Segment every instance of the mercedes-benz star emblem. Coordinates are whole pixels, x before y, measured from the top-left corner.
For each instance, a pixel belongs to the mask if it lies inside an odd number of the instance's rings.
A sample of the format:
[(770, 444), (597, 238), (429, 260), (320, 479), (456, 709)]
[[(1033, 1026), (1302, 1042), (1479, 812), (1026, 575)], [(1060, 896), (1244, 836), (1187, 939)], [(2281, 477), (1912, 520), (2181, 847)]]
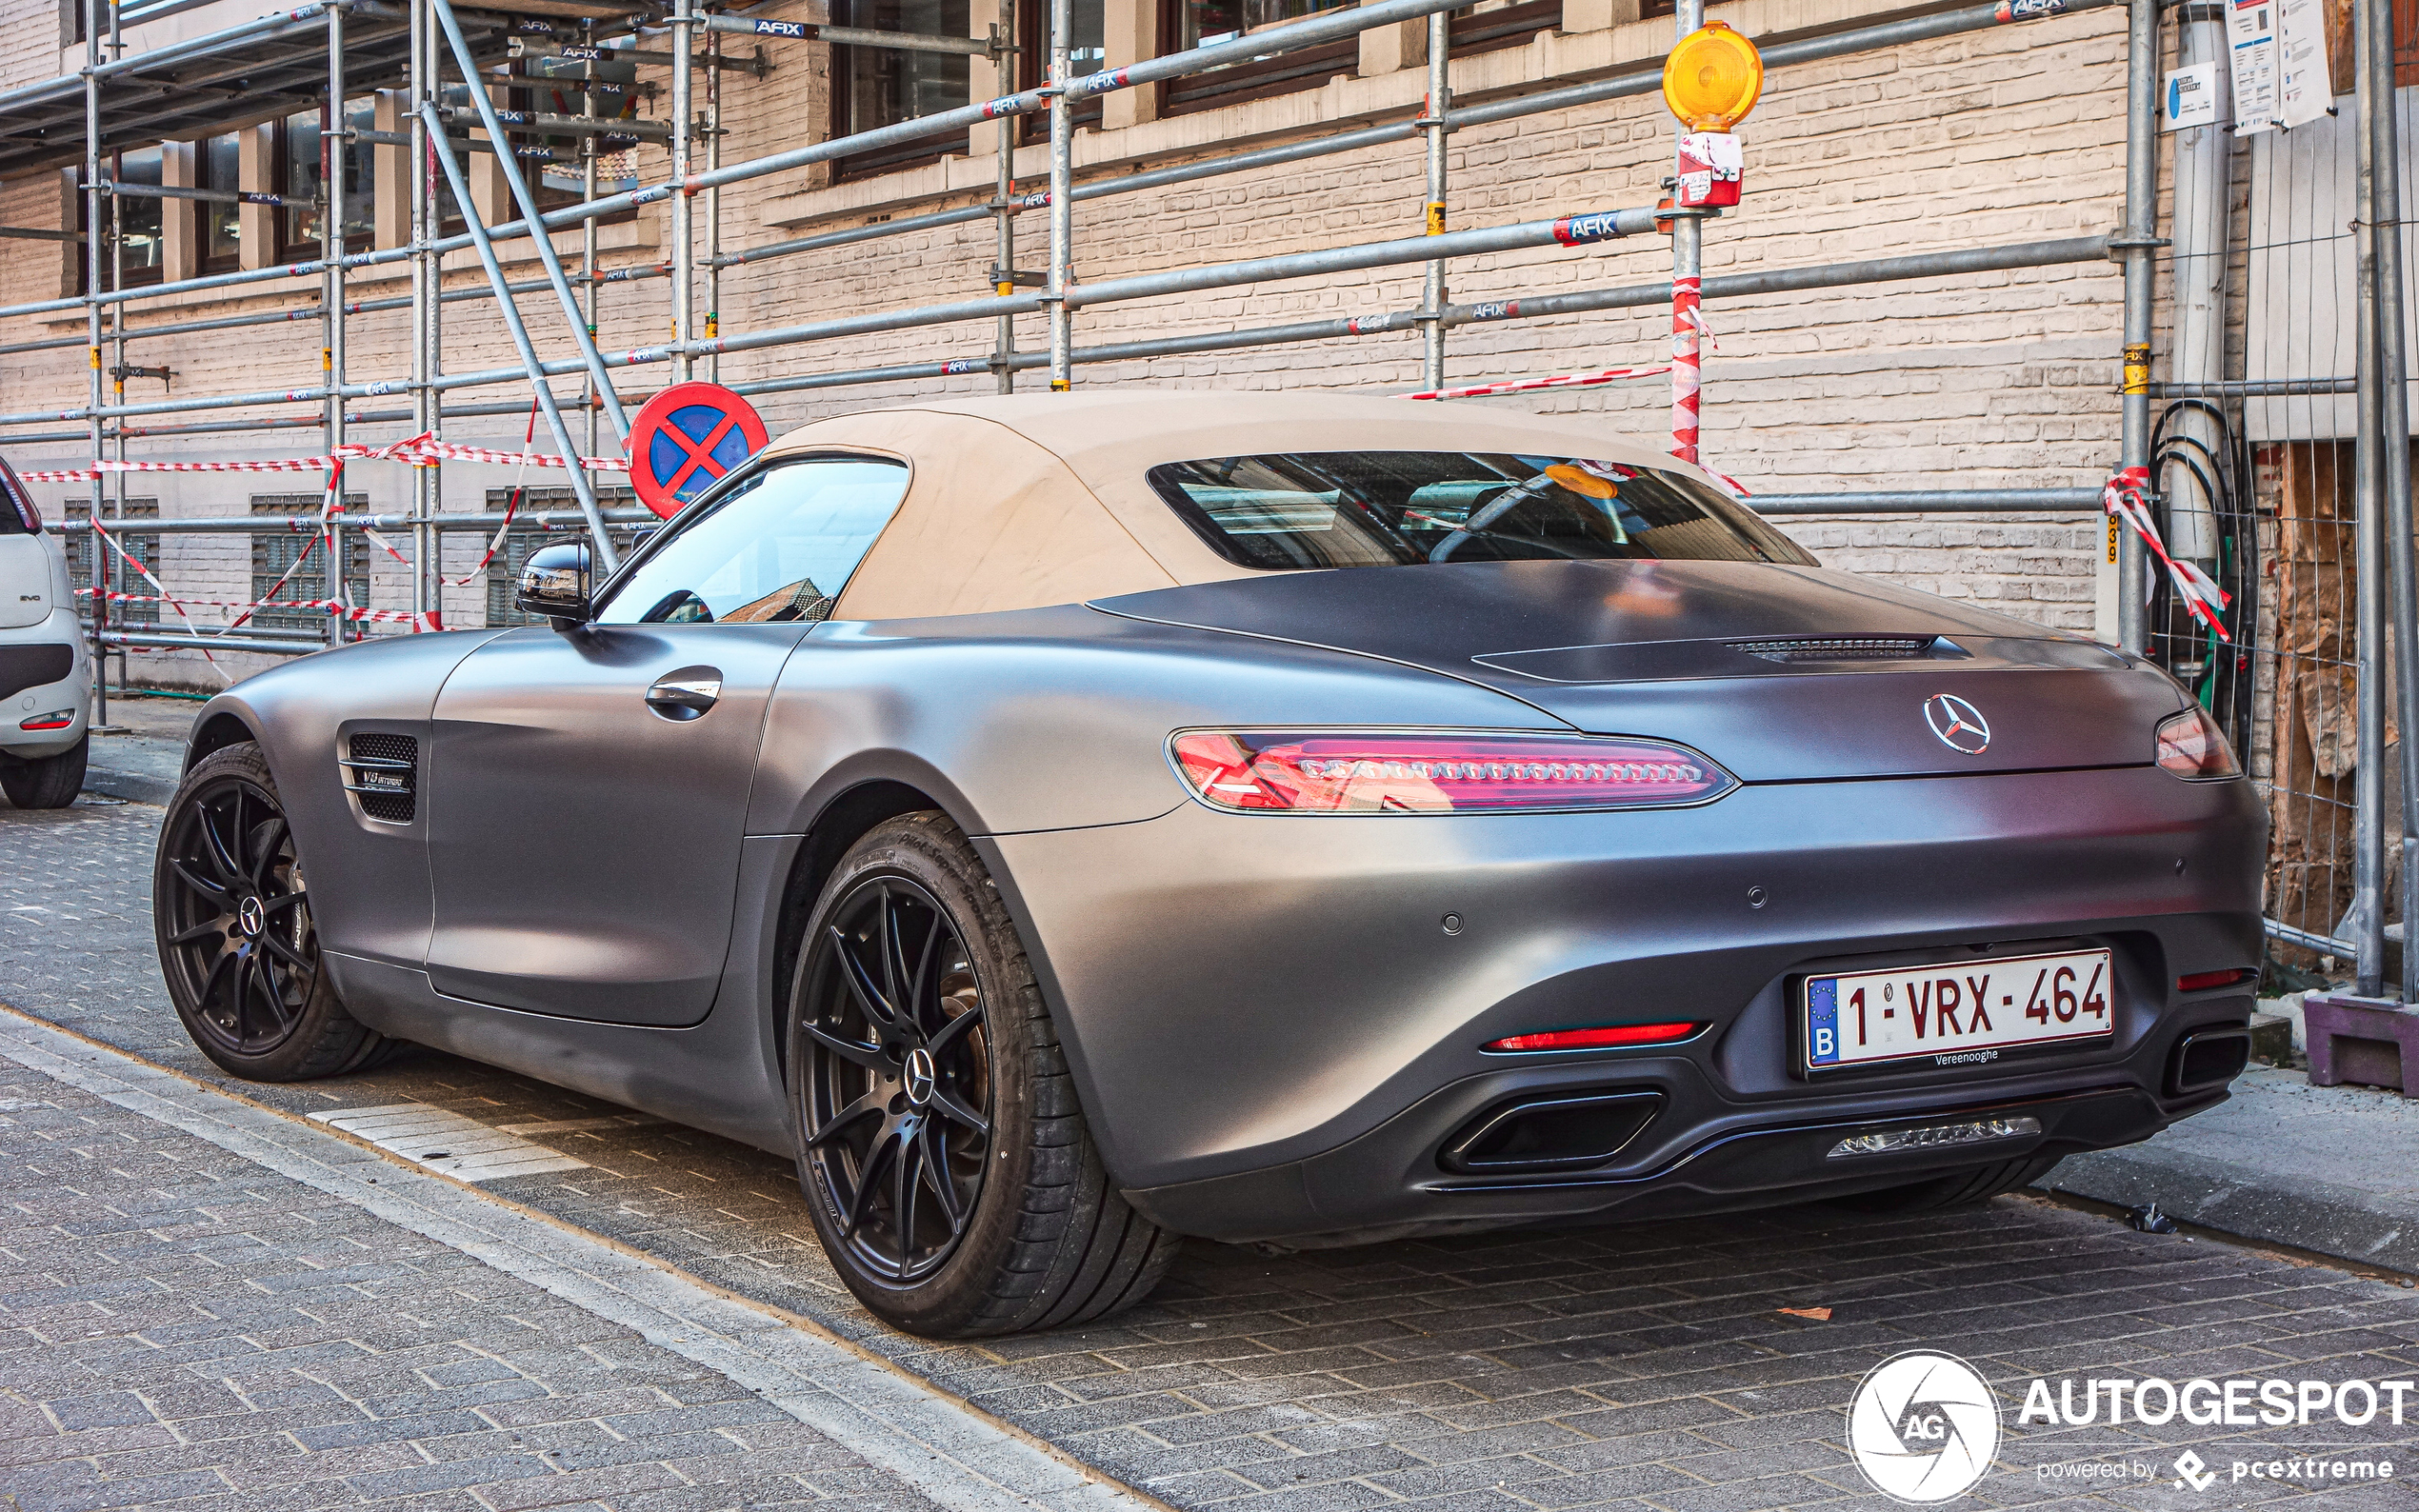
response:
[(237, 913), (237, 921), (243, 932), (248, 936), (256, 937), (263, 933), (266, 925), (265, 908), (257, 897), (246, 897), (240, 905)]
[(934, 1092), (936, 1071), (933, 1060), (926, 1049), (919, 1046), (910, 1052), (906, 1060), (904, 1071), (905, 1089), (911, 1104), (920, 1106), (928, 1103)]
[(1942, 743), (1964, 754), (1980, 755), (1988, 748), (1991, 736), (1988, 722), (1972, 703), (1955, 695), (1935, 694), (1926, 699), (1923, 708), (1929, 727)]

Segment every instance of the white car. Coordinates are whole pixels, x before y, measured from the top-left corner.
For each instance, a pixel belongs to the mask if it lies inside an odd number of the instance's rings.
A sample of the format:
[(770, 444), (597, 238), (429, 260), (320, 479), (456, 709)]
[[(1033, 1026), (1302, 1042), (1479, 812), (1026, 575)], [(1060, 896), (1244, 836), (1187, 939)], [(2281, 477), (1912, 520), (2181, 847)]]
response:
[(12, 468), (0, 459), (0, 790), (18, 808), (58, 808), (71, 805), (82, 786), (88, 756), (90, 670), (60, 538), (44, 530), (38, 510)]

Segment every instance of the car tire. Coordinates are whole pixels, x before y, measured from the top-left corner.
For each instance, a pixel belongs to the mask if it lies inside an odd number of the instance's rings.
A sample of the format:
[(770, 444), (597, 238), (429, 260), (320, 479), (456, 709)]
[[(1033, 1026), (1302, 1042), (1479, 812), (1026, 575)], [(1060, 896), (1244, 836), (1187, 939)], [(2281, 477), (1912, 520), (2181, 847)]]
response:
[(1142, 1301), (1162, 1279), (1181, 1242), (1133, 1211), (1114, 1189), (1087, 1126), (1056, 1031), (998, 888), (964, 834), (941, 813), (922, 812), (884, 821), (850, 848), (827, 884), (801, 934), (786, 1019), (800, 1183), (825, 1250), (847, 1287), (885, 1323), (926, 1338), (967, 1338), (1091, 1323)]
[(170, 997), (190, 1036), (209, 1060), (234, 1076), (259, 1082), (303, 1082), (361, 1070), (390, 1056), (399, 1044), (369, 1028), (346, 1011), (322, 963), (302, 867), (269, 766), (256, 744), (246, 742), (219, 749), (193, 766), (170, 801), (153, 866), (155, 936)]
[(87, 734), (69, 750), (50, 757), (33, 759), (0, 756), (0, 791), (18, 809), (57, 809), (70, 806), (81, 791), (87, 769), (90, 738)]
[(1975, 1205), (2031, 1184), (2059, 1164), (2060, 1156), (2019, 1158), (1911, 1184), (1836, 1199), (1838, 1204), (1868, 1213), (1916, 1214)]

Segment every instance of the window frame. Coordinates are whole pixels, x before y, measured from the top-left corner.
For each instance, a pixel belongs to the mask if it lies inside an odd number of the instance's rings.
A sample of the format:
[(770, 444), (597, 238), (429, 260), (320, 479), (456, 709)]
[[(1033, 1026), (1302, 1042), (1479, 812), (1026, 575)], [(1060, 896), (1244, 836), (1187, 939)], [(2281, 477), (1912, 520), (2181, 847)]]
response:
[[(1157, 113), (1162, 117), (1190, 114), (1323, 87), (1334, 75), (1358, 77), (1359, 39), (1356, 33), (1340, 40), (1259, 60), (1231, 65), (1205, 74), (1187, 74), (1158, 83)], [(1187, 0), (1158, 0), (1160, 53), (1164, 57), (1190, 50), (1181, 47)], [(1326, 10), (1344, 10), (1355, 1), (1345, 0)]]
[[(322, 537), (286, 529), (247, 531), (250, 547), (247, 559), (251, 599), (261, 600), (283, 569), (266, 567), (262, 558), (274, 542), (296, 542), (308, 552)], [(341, 571), (341, 587), (353, 590), (350, 601), (355, 607), (370, 607), (370, 565), (369, 543), (360, 531), (347, 531), (342, 534), (347, 559)], [(330, 610), (255, 610), (247, 621), (248, 627), (289, 630), (295, 633), (325, 633)], [(324, 494), (250, 494), (247, 513), (253, 516), (283, 516), (314, 512), (324, 502)], [(324, 560), (316, 573), (305, 567), (276, 591), (280, 602), (296, 598), (342, 598)], [(347, 492), (341, 505), (347, 512), (368, 509), (368, 493)], [(321, 590), (315, 593), (296, 585), (315, 583)]]
[[(319, 236), (297, 236), (289, 231), (290, 224), (300, 216), (297, 208), (278, 207), (275, 215), (278, 262), (315, 260), (323, 248)], [(269, 123), (272, 128), (271, 156), (273, 191), (283, 197), (291, 197), (298, 191), (292, 181), (294, 166), (289, 134), (290, 114)], [(344, 238), (344, 250), (349, 253), (371, 250), (375, 241), (375, 154), (365, 150), (359, 156), (368, 167), (372, 201), (371, 221), (368, 228)], [(372, 104), (375, 95), (361, 95), (347, 99), (347, 108)], [(358, 190), (354, 179), (348, 175), (348, 188)]]
[[(158, 207), (163, 246), (161, 259), (150, 268), (127, 269), (122, 280), (111, 288), (135, 288), (164, 282), (167, 260), (165, 244), (170, 216), (177, 213), (181, 202), (163, 197), (150, 202)], [(90, 199), (80, 164), (73, 172), (73, 193), (76, 205), (75, 230), (89, 237), (91, 229), (89, 223)], [(90, 293), (90, 261), (86, 243), (73, 244), (76, 293)], [(161, 154), (163, 182), (170, 145), (162, 142), (150, 148), (135, 149), (135, 152), (156, 150)], [(113, 181), (120, 169), (114, 165), (122, 161), (126, 150), (119, 149), (114, 155), (108, 174)]]
[[(871, 178), (930, 166), (947, 157), (967, 155), (965, 134), (944, 132), (889, 149), (845, 155), (831, 161), (831, 180), (834, 184)], [(827, 140), (837, 140), (851, 133), (849, 127), (852, 91), (852, 70), (846, 66), (856, 50), (849, 44), (831, 43), (830, 48)], [(831, 24), (865, 27), (866, 23), (853, 17), (843, 22), (836, 13)]]
[[(1014, 20), (1013, 90), (1017, 93), (1039, 89), (1045, 81), (1050, 57), (1049, 31), (1049, 0), (1017, 0)], [(1104, 118), (1106, 96), (1096, 94), (1075, 104), (1070, 112), (1073, 127), (1099, 129)], [(1018, 118), (1018, 142), (1025, 143), (1047, 140), (1049, 134), (1048, 112), (1032, 112)]]
[[(253, 128), (241, 128), (198, 138), (191, 144), (195, 188), (241, 192), (241, 165), (244, 132)], [(237, 215), (234, 250), (213, 256), (210, 249), (210, 224), (211, 212), (221, 202), (194, 200), (189, 205), (195, 271), (206, 276), (242, 269), (244, 254), (240, 201), (229, 206)], [(232, 136), (237, 143), (236, 183), (223, 186), (212, 181), (209, 147), (212, 139)]]
[(1489, 12), (1469, 9), (1449, 12), (1449, 57), (1458, 58), (1529, 45), (1538, 33), (1560, 30), (1564, 0), (1513, 0)]

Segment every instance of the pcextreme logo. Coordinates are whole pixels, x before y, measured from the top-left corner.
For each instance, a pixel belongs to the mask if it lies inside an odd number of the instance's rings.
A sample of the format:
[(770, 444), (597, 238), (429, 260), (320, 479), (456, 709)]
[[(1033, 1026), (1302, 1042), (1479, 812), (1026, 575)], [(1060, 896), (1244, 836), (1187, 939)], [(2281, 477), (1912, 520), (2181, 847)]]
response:
[(1885, 1496), (1907, 1504), (1932, 1504), (1956, 1497), (1977, 1483), (1989, 1470), (1999, 1443), (2000, 1426), (1995, 1398), (1979, 1375), (1961, 1359), (1937, 1352), (1918, 1350), (1894, 1355), (1869, 1372), (1856, 1388), (1849, 1410), (1847, 1435), (1852, 1457), (1869, 1482)]

